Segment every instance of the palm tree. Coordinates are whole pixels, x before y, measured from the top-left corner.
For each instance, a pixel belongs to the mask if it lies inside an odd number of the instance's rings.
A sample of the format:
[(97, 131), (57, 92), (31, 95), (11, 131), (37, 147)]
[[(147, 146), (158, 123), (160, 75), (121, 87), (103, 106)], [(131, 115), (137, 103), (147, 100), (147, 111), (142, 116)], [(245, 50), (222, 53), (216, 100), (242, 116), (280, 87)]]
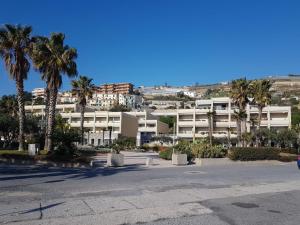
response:
[(65, 35), (61, 33), (53, 33), (50, 38), (41, 38), (35, 42), (32, 57), (36, 68), (40, 71), (42, 75), (42, 79), (46, 81), (46, 86), (49, 90), (49, 109), (48, 114), (47, 129), (46, 133), (47, 137), (47, 150), (50, 151), (53, 149), (53, 142), (52, 138), (54, 129), (55, 116), (55, 112), (57, 97), (58, 90), (62, 84), (62, 74), (65, 74), (70, 77), (73, 77), (77, 75), (77, 69), (76, 62), (74, 61), (77, 57), (77, 53), (76, 49), (72, 48), (64, 44)]
[[(246, 78), (239, 78), (241, 79), (233, 80), (231, 86), (231, 90), (230, 95), (232, 99), (234, 104), (238, 106), (239, 110), (240, 113), (245, 114), (246, 114), (246, 105), (248, 104), (249, 100), (248, 98), (249, 94), (249, 81), (246, 80)], [(238, 126), (242, 127), (241, 123), (242, 125), (243, 123), (243, 133), (246, 132), (246, 117), (245, 115), (242, 117), (240, 117), (240, 120), (236, 120), (241, 124)]]
[(272, 85), (271, 81), (267, 80), (256, 80), (252, 82), (251, 81), (250, 87), (251, 95), (253, 98), (253, 103), (257, 105), (258, 109), (258, 115), (257, 124), (257, 128), (260, 130), (262, 115), (263, 108), (267, 106), (267, 105), (271, 103), (271, 94), (270, 89), (272, 86)]
[(208, 113), (207, 111), (208, 122), (209, 130), (209, 134), (210, 146), (212, 146), (212, 141), (213, 133), (214, 123), (215, 111), (209, 111)]
[(232, 147), (231, 146), (231, 132), (234, 130), (230, 127), (228, 127), (226, 128), (227, 132), (227, 138), (228, 148)]
[[(234, 111), (234, 115), (232, 116), (236, 119), (237, 131), (237, 141), (238, 146), (241, 146), (241, 139), (242, 135), (241, 128), (241, 121), (243, 121), (246, 117), (247, 116), (245, 112), (246, 111)], [(244, 143), (243, 144), (244, 146)]]
[(31, 33), (32, 29), (30, 26), (10, 25), (7, 24), (0, 28), (0, 54), (1, 58), (3, 58), (5, 66), (12, 79), (16, 81), (17, 97), (18, 104), (19, 124), (19, 139), (18, 137), (19, 145), (19, 150), (24, 150), (24, 126), (25, 120), (24, 97), (24, 81), (27, 77), (30, 67), (29, 57), (31, 42)]
[(84, 118), (85, 108), (87, 103), (87, 99), (91, 98), (93, 93), (94, 87), (93, 83), (92, 85), (92, 80), (94, 79), (91, 79), (85, 76), (80, 76), (78, 80), (73, 80), (72, 83), (72, 93), (77, 96), (79, 105), (80, 105), (81, 119), (81, 123), (80, 127), (81, 133), (81, 143), (83, 146), (84, 142)]

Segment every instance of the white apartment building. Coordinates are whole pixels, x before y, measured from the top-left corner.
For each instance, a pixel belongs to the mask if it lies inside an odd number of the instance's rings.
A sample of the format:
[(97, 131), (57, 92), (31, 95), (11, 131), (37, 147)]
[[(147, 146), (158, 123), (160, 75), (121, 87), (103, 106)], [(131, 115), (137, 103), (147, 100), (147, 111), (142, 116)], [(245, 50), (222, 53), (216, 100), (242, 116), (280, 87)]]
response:
[(117, 104), (121, 105), (134, 109), (139, 107), (143, 102), (142, 96), (128, 94), (108, 93), (94, 93), (92, 99), (89, 100), (89, 105), (101, 107), (103, 109), (109, 109), (113, 107), (113, 106)]
[(58, 93), (57, 100), (57, 102), (61, 104), (72, 103), (76, 103), (78, 99), (75, 95), (71, 94), (73, 93), (69, 91), (65, 91), (67, 92)]
[[(85, 138), (86, 144), (95, 145), (102, 145), (109, 144), (109, 142), (117, 139), (120, 137), (131, 137), (136, 138), (138, 130), (138, 120), (136, 117), (123, 112), (115, 112), (99, 111), (94, 112), (86, 112), (84, 118)], [(75, 112), (71, 113), (60, 113), (63, 118), (65, 118), (72, 128), (76, 128), (80, 129), (80, 113)]]
[[(108, 137), (107, 131), (111, 126), (113, 139), (115, 139), (121, 136), (132, 137), (137, 137), (137, 143), (142, 144), (150, 140), (152, 136), (169, 133), (168, 125), (159, 121), (158, 116), (172, 116), (176, 118), (176, 137), (191, 140), (195, 138), (207, 137), (209, 132), (208, 119), (207, 113), (214, 111), (215, 115), (213, 119), (213, 136), (216, 138), (226, 138), (230, 135), (231, 138), (236, 138), (236, 121), (233, 115), (237, 107), (234, 106), (230, 98), (213, 98), (209, 100), (200, 100), (196, 101), (196, 107), (190, 109), (158, 110), (151, 112), (144, 111), (138, 112), (110, 112), (104, 111), (86, 112), (84, 126), (89, 132), (87, 132), (87, 143), (96, 145), (100, 144), (107, 143)], [(275, 129), (288, 128), (291, 126), (291, 107), (287, 106), (266, 106), (263, 110), (261, 126), (267, 128), (277, 128)], [(67, 119), (72, 128), (80, 128), (80, 115), (77, 104), (65, 104), (63, 105), (57, 105), (57, 112)], [(258, 110), (256, 106), (252, 105), (247, 105), (246, 109), (247, 117), (247, 128), (248, 133), (253, 128), (252, 119), (258, 117)], [(32, 113), (38, 115), (44, 115), (45, 105), (30, 105), (25, 107), (26, 113)]]
[[(45, 105), (25, 105), (25, 113), (28, 114), (33, 114), (39, 116), (44, 116), (45, 114)], [(56, 112), (58, 113), (73, 112), (77, 112), (79, 108), (80, 107), (76, 104), (57, 104), (56, 107)]]
[(39, 98), (37, 97), (44, 98), (45, 96), (45, 88), (34, 88), (32, 91), (32, 95), (34, 99)]
[[(236, 121), (233, 115), (237, 107), (233, 105), (230, 98), (215, 98), (208, 100), (197, 100), (195, 109), (180, 109), (176, 111), (177, 123), (177, 136), (180, 138), (185, 138), (190, 139), (208, 136), (208, 118), (207, 113), (214, 111), (215, 113), (213, 124), (213, 136), (217, 138), (227, 138), (229, 134), (232, 138), (236, 137)], [(289, 128), (291, 125), (291, 107), (287, 106), (266, 106), (263, 110), (261, 125), (262, 127), (271, 128)], [(258, 114), (258, 108), (253, 105), (247, 105), (246, 109), (247, 117), (247, 133), (253, 128), (253, 124), (251, 124), (251, 120), (257, 118)]]

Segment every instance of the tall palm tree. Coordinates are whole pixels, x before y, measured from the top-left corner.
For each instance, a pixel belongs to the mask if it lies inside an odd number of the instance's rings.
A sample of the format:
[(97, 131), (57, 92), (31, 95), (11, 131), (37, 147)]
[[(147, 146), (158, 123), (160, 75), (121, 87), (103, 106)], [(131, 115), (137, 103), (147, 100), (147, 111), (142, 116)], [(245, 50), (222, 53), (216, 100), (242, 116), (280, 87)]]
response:
[(17, 97), (18, 104), (19, 124), (19, 139), (18, 137), (19, 145), (19, 150), (24, 150), (24, 129), (25, 119), (24, 96), (24, 81), (27, 77), (30, 67), (29, 57), (31, 42), (31, 35), (32, 29), (30, 26), (10, 25), (7, 24), (0, 28), (0, 54), (1, 58), (3, 58), (5, 66), (12, 79), (16, 81)]
[[(239, 78), (241, 79), (233, 80), (231, 86), (231, 90), (230, 95), (232, 99), (234, 104), (239, 107), (239, 112), (243, 114), (245, 116), (243, 117), (241, 117), (239, 121), (237, 120), (240, 124), (239, 126), (241, 127), (241, 131), (246, 132), (246, 115), (245, 117), (246, 112), (246, 107), (249, 102), (248, 95), (249, 97), (249, 86), (250, 82), (245, 79), (247, 78)], [(243, 126), (243, 130), (242, 128)]]
[(241, 146), (241, 140), (242, 136), (241, 127), (241, 121), (243, 121), (246, 117), (247, 116), (245, 112), (246, 111), (234, 111), (234, 115), (232, 116), (236, 119), (237, 131), (237, 141), (238, 146)]
[(253, 97), (253, 103), (258, 106), (258, 110), (257, 127), (259, 131), (261, 126), (262, 112), (264, 107), (271, 103), (271, 94), (270, 89), (272, 86), (272, 84), (270, 80), (264, 80), (266, 79), (262, 80), (256, 80), (252, 82), (251, 83), (250, 85), (251, 97)]
[(84, 115), (87, 102), (87, 99), (92, 98), (94, 88), (94, 84), (92, 82), (93, 79), (91, 79), (85, 76), (80, 76), (78, 80), (73, 80), (72, 83), (72, 93), (77, 96), (79, 105), (80, 106), (81, 120), (80, 128), (81, 134), (81, 143), (83, 146), (84, 142)]
[(54, 128), (55, 117), (55, 113), (57, 97), (58, 90), (62, 84), (62, 74), (65, 74), (70, 77), (73, 77), (77, 75), (77, 68), (75, 60), (77, 57), (77, 53), (76, 49), (72, 48), (64, 44), (65, 35), (61, 33), (54, 33), (48, 38), (40, 38), (40, 40), (35, 43), (32, 56), (35, 66), (42, 74), (42, 78), (46, 81), (46, 85), (49, 90), (49, 108), (47, 126), (47, 145), (46, 149), (50, 152), (53, 148), (53, 143), (52, 139)]
[(227, 138), (228, 148), (232, 147), (231, 146), (231, 132), (234, 130), (230, 127), (228, 127), (226, 128), (227, 132)]
[(214, 127), (214, 123), (215, 111), (210, 111), (208, 112), (207, 113), (208, 120), (209, 132), (209, 136), (210, 146), (212, 146), (213, 131)]

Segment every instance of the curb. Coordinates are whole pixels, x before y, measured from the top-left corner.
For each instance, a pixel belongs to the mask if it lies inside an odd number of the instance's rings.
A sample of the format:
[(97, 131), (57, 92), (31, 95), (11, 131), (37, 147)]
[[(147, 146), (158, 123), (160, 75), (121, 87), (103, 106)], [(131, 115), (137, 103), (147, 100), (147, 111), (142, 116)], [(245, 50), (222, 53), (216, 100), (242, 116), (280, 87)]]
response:
[(42, 165), (51, 167), (55, 167), (72, 168), (91, 168), (89, 164), (80, 163), (64, 162), (56, 162), (44, 160), (18, 160), (14, 159), (0, 158), (0, 163), (2, 163), (14, 165)]

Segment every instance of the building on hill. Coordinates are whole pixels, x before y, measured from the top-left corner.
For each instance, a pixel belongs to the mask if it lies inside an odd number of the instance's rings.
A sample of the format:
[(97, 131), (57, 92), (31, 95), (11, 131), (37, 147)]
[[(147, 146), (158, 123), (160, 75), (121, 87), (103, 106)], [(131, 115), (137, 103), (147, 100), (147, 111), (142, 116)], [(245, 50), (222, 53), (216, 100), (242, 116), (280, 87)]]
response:
[(98, 89), (97, 88), (97, 93), (102, 94), (133, 94), (133, 84), (129, 83), (114, 83), (110, 84), (106, 84), (100, 85)]
[(43, 98), (44, 100), (45, 96), (45, 88), (34, 88), (32, 91), (32, 95), (33, 99), (39, 98)]
[(139, 108), (143, 104), (143, 100), (142, 96), (138, 95), (128, 94), (106, 93), (101, 93), (95, 92), (97, 93), (94, 93), (92, 98), (88, 102), (89, 105), (94, 106), (100, 107), (101, 109), (108, 110), (115, 106), (116, 105), (122, 105), (130, 109), (135, 109)]

